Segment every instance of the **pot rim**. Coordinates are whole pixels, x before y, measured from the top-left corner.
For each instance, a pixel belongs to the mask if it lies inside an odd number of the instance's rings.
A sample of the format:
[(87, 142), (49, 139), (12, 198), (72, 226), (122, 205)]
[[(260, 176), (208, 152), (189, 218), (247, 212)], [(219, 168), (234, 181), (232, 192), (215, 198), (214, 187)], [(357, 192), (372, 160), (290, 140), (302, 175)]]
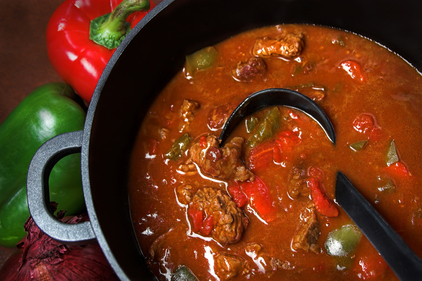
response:
[(107, 64), (96, 86), (90, 103), (88, 109), (85, 121), (83, 133), (81, 153), (81, 166), (82, 182), (85, 202), (91, 225), (97, 240), (104, 254), (118, 277), (122, 280), (130, 280), (126, 274), (122, 269), (112, 252), (105, 238), (94, 207), (91, 189), (91, 184), (89, 174), (89, 161), (90, 143), (92, 128), (98, 103), (105, 84), (116, 63), (120, 57), (132, 40), (146, 24), (147, 24), (158, 14), (175, 0), (166, 0), (158, 4), (158, 5), (153, 9), (131, 30), (118, 47)]

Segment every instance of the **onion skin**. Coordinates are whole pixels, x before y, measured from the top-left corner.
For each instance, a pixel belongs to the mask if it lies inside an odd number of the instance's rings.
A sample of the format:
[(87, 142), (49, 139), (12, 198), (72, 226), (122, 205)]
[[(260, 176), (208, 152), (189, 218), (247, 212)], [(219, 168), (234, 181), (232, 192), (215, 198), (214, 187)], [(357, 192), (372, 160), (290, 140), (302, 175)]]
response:
[[(98, 243), (74, 246), (65, 245), (52, 239), (41, 231), (30, 217), (26, 222), (24, 227), (28, 234), (21, 243), (17, 245), (18, 250), (13, 254), (9, 258), (0, 270), (0, 280), (5, 281), (15, 281), (38, 280), (42, 281), (55, 280), (59, 281), (76, 280), (119, 280), (106, 259)], [(66, 223), (76, 223), (88, 220), (88, 215), (81, 215), (70, 218)], [(64, 212), (61, 211), (56, 215), (59, 220), (63, 221)]]

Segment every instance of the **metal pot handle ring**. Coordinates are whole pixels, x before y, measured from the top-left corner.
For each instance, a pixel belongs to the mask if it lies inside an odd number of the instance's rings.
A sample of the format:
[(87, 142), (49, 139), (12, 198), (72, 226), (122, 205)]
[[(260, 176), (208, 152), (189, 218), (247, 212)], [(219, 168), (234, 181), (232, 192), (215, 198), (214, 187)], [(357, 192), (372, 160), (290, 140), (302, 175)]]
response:
[(67, 155), (81, 152), (83, 131), (76, 131), (58, 135), (44, 143), (37, 151), (31, 161), (28, 172), (27, 183), (27, 195), (29, 210), (34, 221), (42, 231), (52, 238), (66, 244), (82, 244), (97, 239), (89, 221), (76, 224), (68, 224), (61, 222), (55, 218), (50, 210), (49, 199), (49, 195), (48, 181), (51, 170), (58, 161)]

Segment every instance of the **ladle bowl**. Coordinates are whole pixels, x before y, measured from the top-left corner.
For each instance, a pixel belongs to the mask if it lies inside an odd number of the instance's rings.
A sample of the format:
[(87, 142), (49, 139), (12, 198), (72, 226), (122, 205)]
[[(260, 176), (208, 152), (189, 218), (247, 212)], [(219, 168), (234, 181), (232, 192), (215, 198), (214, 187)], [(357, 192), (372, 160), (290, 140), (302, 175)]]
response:
[(220, 145), (223, 145), (230, 134), (245, 117), (266, 107), (279, 105), (291, 107), (299, 110), (305, 113), (316, 121), (321, 126), (332, 143), (335, 144), (335, 132), (332, 124), (330, 120), (323, 110), (310, 98), (296, 91), (284, 88), (269, 88), (253, 93), (244, 99), (231, 114), (223, 127), (219, 138), (220, 140)]

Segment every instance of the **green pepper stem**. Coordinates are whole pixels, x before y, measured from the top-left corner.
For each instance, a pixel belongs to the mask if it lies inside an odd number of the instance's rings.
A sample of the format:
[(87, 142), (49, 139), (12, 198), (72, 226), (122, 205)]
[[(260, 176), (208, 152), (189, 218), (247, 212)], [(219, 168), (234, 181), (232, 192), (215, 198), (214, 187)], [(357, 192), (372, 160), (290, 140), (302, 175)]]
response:
[(109, 49), (113, 49), (117, 47), (121, 42), (124, 38), (126, 34), (130, 31), (130, 24), (126, 22), (127, 17), (131, 14), (138, 11), (148, 11), (150, 8), (150, 4), (149, 0), (123, 0), (111, 13), (104, 15), (92, 20), (90, 26), (90, 39), (98, 44), (108, 48)]

